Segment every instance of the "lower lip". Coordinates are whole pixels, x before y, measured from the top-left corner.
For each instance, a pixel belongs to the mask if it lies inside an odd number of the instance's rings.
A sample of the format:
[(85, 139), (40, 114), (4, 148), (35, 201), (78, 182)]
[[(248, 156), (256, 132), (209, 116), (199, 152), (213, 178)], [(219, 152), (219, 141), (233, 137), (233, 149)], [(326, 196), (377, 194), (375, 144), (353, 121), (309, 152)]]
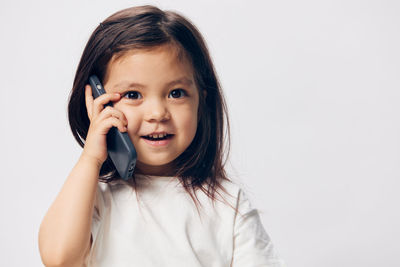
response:
[(165, 146), (169, 144), (172, 138), (171, 136), (170, 138), (163, 140), (158, 141), (154, 141), (143, 138), (144, 141), (148, 144), (152, 146), (158, 147), (163, 146)]

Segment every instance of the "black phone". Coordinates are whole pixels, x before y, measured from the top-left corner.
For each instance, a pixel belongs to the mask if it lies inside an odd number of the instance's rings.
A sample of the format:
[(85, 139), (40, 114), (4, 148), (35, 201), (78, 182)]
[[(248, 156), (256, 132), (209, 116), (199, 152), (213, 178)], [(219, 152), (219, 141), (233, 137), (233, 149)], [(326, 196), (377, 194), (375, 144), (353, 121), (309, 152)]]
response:
[[(107, 134), (106, 141), (107, 139), (107, 147), (108, 153), (118, 173), (122, 179), (127, 180), (132, 177), (134, 169), (136, 164), (137, 154), (134, 146), (127, 132), (120, 132), (117, 127), (112, 127)], [(92, 89), (93, 97), (96, 98), (101, 95), (106, 93), (104, 88), (100, 81), (96, 75), (89, 76), (89, 83)], [(112, 106), (111, 102), (104, 106)]]

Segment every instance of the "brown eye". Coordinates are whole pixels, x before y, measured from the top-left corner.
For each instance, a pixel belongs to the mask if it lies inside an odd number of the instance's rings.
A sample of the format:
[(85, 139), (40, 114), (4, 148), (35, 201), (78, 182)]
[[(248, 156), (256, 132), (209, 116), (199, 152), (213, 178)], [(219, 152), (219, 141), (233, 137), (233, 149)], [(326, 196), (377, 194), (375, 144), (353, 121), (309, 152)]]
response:
[(139, 92), (135, 91), (131, 91), (127, 92), (124, 96), (125, 98), (132, 99), (138, 99), (142, 98), (142, 96)]
[(169, 97), (174, 98), (181, 98), (187, 95), (185, 91), (182, 89), (175, 89), (171, 91), (169, 95)]

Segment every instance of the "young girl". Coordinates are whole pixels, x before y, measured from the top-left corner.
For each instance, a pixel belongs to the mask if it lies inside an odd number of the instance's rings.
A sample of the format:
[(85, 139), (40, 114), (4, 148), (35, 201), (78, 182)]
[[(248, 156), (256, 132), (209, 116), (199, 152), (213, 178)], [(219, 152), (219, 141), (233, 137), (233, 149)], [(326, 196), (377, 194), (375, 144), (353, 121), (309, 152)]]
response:
[[(261, 223), (257, 209), (252, 207), (241, 188), (228, 179), (224, 169), (224, 120), (228, 123), (224, 100), (210, 56), (201, 34), (186, 18), (174, 12), (161, 10), (152, 6), (142, 6), (119, 11), (108, 18), (95, 29), (85, 48), (77, 70), (68, 106), (70, 126), (77, 141), (83, 147), (83, 151), (54, 202), (45, 216), (40, 228), (39, 245), (43, 263), (47, 266), (208, 266), (282, 266), (282, 262), (276, 256), (271, 242)], [(133, 177), (126, 181), (121, 179), (107, 154), (106, 135), (112, 126), (123, 132), (127, 132), (137, 151), (137, 163)], [(91, 74), (97, 75), (105, 87), (106, 94), (94, 99), (88, 81)], [(112, 107), (104, 105), (110, 102), (114, 103)]]

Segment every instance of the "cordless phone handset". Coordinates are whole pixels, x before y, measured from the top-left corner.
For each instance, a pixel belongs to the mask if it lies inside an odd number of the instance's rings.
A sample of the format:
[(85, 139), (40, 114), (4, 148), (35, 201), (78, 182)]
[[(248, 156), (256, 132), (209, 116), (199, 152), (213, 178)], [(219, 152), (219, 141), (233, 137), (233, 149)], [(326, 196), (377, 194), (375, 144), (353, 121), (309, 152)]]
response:
[[(127, 180), (132, 177), (134, 169), (136, 164), (137, 154), (134, 146), (127, 132), (120, 132), (116, 127), (112, 127), (107, 134), (106, 141), (107, 139), (107, 150), (110, 157), (118, 173), (122, 179)], [(104, 88), (100, 81), (96, 75), (89, 76), (89, 82), (92, 89), (93, 97), (96, 98), (101, 95), (106, 93)], [(104, 106), (112, 106), (111, 102)]]

